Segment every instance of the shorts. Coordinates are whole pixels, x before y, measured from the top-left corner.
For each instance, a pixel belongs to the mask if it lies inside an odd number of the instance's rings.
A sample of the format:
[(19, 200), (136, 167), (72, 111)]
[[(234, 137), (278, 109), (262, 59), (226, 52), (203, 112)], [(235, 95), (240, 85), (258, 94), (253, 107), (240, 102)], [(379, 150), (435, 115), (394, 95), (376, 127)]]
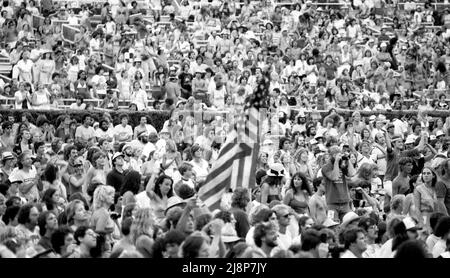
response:
[(347, 203), (336, 203), (330, 204), (329, 203), (328, 208), (330, 211), (334, 211), (334, 221), (337, 221), (341, 222), (345, 214), (351, 211), (350, 207), (349, 202), (345, 202)]

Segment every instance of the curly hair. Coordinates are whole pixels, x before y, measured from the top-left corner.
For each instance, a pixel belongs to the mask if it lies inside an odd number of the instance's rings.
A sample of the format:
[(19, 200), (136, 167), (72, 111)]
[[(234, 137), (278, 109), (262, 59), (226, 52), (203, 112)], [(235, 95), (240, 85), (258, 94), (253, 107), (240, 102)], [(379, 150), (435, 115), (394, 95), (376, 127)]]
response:
[(245, 210), (247, 205), (250, 201), (249, 193), (247, 189), (242, 187), (239, 187), (234, 190), (232, 197), (231, 207), (234, 207), (239, 208)]
[(98, 209), (106, 205), (107, 195), (111, 194), (115, 194), (115, 190), (114, 187), (107, 185), (99, 185), (95, 190), (93, 196), (93, 206), (94, 210)]

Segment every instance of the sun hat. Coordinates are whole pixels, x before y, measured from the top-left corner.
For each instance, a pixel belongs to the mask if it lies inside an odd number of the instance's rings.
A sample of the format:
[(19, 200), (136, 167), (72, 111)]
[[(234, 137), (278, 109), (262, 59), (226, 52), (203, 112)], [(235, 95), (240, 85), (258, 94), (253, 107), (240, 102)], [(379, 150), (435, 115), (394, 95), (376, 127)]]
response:
[(3, 152), (2, 157), (2, 161), (5, 161), (9, 159), (13, 159), (14, 157), (13, 153), (8, 151), (4, 151), (6, 152)]
[(360, 219), (360, 215), (359, 217), (355, 212), (351, 211), (347, 213), (346, 213), (343, 218), (341, 227), (344, 228), (346, 227), (352, 222)]
[(340, 224), (336, 222), (329, 218), (328, 218), (321, 224), (324, 226), (327, 228), (329, 228), (337, 225)]
[(285, 174), (284, 173), (285, 170), (283, 165), (280, 163), (273, 163), (273, 164), (269, 166), (269, 170), (267, 170), (267, 175), (270, 176), (280, 177), (284, 177)]
[(167, 207), (165, 211), (165, 215), (169, 209), (179, 205), (186, 204), (186, 201), (177, 196), (171, 196), (167, 201)]
[(226, 223), (222, 228), (222, 241), (225, 243), (229, 243), (238, 241), (242, 238), (238, 237), (238, 236), (236, 231), (231, 224), (232, 223)]

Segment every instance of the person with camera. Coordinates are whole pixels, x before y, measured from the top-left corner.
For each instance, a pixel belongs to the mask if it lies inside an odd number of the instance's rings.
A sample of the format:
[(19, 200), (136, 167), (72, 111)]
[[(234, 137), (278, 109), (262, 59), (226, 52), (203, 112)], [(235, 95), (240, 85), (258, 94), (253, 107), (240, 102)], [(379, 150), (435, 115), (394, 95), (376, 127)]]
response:
[(341, 154), (341, 149), (337, 146), (331, 146), (329, 150), (330, 160), (322, 169), (323, 179), (326, 188), (325, 192), (326, 200), (328, 205), (329, 211), (332, 211), (332, 218), (340, 221), (345, 214), (350, 211), (350, 198), (348, 184), (349, 179), (355, 174), (355, 170), (352, 164), (348, 162), (349, 156)]

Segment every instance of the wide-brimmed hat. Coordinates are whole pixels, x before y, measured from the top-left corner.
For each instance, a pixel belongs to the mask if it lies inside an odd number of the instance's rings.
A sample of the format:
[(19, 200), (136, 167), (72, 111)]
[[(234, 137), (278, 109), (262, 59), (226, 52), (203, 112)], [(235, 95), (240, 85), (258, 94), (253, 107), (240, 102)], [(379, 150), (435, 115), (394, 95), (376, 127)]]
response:
[(229, 243), (238, 241), (242, 238), (238, 237), (238, 236), (236, 231), (230, 223), (226, 224), (225, 224), (222, 229), (222, 235), (221, 237), (223, 242), (225, 243)]
[(177, 196), (171, 196), (167, 201), (167, 207), (165, 211), (165, 215), (169, 209), (174, 207), (177, 206), (181, 205), (186, 204), (186, 201)]
[(324, 226), (327, 228), (328, 228), (338, 225), (339, 223), (332, 220), (333, 219), (328, 218), (321, 224)]
[(435, 137), (436, 135), (436, 139), (437, 138), (441, 136), (445, 136), (445, 134), (442, 130), (438, 130), (436, 133)]
[(2, 158), (2, 161), (7, 161), (5, 160), (13, 159), (15, 158), (12, 152), (6, 151), (7, 152), (3, 152), (2, 156), (1, 160)]
[(275, 163), (271, 165), (270, 166), (268, 171), (267, 169), (267, 175), (269, 176), (280, 177), (284, 177), (285, 173), (285, 171), (284, 166), (280, 163)]
[(355, 212), (351, 211), (347, 213), (346, 213), (343, 218), (341, 227), (343, 228), (347, 227), (348, 224), (352, 222), (360, 219), (360, 215), (359, 217)]

